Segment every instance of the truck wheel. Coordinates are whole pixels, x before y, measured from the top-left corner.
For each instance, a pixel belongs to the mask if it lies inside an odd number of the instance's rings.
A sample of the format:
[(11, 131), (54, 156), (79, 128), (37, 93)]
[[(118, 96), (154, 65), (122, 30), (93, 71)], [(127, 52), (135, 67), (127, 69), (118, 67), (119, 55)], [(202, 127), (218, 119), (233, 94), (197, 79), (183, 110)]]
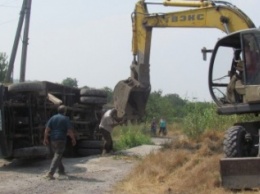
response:
[[(8, 159), (8, 160), (13, 158), (14, 140), (14, 134), (13, 129), (14, 128), (10, 127), (10, 123), (13, 121), (11, 116), (7, 116), (12, 114), (8, 111), (0, 111), (1, 115), (0, 116), (0, 122), (1, 120), (0, 128), (1, 126), (0, 135), (0, 150), (1, 148), (0, 154), (3, 158)], [(2, 115), (6, 115), (6, 117), (1, 116)], [(2, 118), (5, 118), (5, 121), (3, 121), (4, 119)]]
[(92, 96), (94, 97), (90, 96), (91, 97), (86, 96), (82, 96), (81, 98), (80, 96), (80, 102), (84, 104), (105, 104), (107, 103), (107, 99), (103, 97), (96, 97)]
[(223, 148), (225, 156), (228, 157), (232, 158), (235, 157), (244, 157), (248, 156), (248, 145), (245, 139), (245, 137), (246, 131), (244, 127), (240, 126), (233, 126), (227, 130), (225, 135), (223, 145), (224, 143), (224, 148)]
[(104, 90), (92, 89), (82, 88), (80, 91), (80, 95), (83, 96), (93, 96), (102, 97), (106, 98), (107, 96), (107, 92)]
[(86, 156), (97, 155), (101, 154), (101, 149), (78, 149), (77, 152), (79, 156)]
[(25, 82), (21, 83), (18, 83), (12, 84), (8, 86), (8, 91), (11, 92), (38, 92), (43, 91), (45, 87), (44, 84), (45, 83), (39, 82)]
[(103, 145), (103, 141), (87, 140), (81, 140), (83, 141), (79, 141), (77, 144), (79, 148), (96, 148), (101, 149)]
[(1, 133), (0, 134), (0, 147), (1, 151), (0, 152), (3, 158), (9, 160), (10, 160), (14, 157), (12, 157), (13, 153), (13, 141), (12, 139), (7, 137), (5, 134)]

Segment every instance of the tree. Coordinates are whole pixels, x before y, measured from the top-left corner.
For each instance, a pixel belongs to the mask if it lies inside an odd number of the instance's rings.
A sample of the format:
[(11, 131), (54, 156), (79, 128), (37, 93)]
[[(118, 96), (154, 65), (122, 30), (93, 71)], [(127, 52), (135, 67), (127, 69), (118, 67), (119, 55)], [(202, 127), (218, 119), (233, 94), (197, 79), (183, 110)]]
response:
[(104, 87), (103, 89), (107, 92), (107, 102), (111, 104), (113, 104), (113, 90), (112, 89), (108, 87)]
[(177, 94), (166, 94), (164, 98), (168, 99), (168, 101), (172, 104), (171, 108), (172, 106), (173, 112), (175, 117), (182, 118), (184, 117), (186, 113), (185, 113), (184, 109), (185, 105), (189, 102), (188, 101), (183, 99)]
[(154, 91), (150, 94), (146, 107), (145, 121), (149, 121), (153, 118), (156, 118), (157, 120), (161, 117), (162, 117), (168, 121), (166, 122), (170, 122), (183, 119), (187, 114), (187, 113), (184, 108), (188, 102), (187, 100), (183, 99), (177, 94), (168, 94), (164, 96), (163, 97), (162, 92), (163, 91), (159, 90), (158, 91)]
[(78, 82), (76, 78), (72, 79), (74, 78), (70, 78), (68, 77), (62, 81), (62, 84), (66, 86), (73, 87), (77, 88), (78, 86)]
[(157, 118), (155, 119), (158, 120), (162, 117), (166, 119), (167, 121), (171, 121), (174, 117), (173, 110), (173, 106), (169, 100), (169, 99), (163, 96), (162, 97), (162, 92), (160, 89), (159, 91), (155, 91), (150, 94), (146, 108), (146, 116), (145, 120), (148, 121), (149, 121), (153, 118)]
[(3, 82), (5, 78), (8, 67), (7, 55), (4, 53), (0, 53), (0, 82)]

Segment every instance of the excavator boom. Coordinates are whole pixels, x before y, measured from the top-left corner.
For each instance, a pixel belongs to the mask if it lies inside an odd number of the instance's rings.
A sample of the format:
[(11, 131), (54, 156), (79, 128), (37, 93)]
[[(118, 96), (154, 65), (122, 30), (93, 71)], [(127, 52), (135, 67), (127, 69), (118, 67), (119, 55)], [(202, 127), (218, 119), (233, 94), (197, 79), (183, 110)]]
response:
[[(235, 6), (225, 1), (210, 1), (202, 0), (198, 1), (170, 0), (166, 0), (162, 3), (150, 3), (143, 0), (139, 0), (136, 4), (134, 12), (132, 14), (132, 48), (133, 60), (131, 66), (131, 75), (128, 79), (120, 81), (114, 88), (114, 105), (118, 112), (118, 117), (130, 120), (135, 120), (141, 118), (145, 113), (145, 109), (151, 89), (150, 80), (150, 55), (152, 32), (153, 28), (216, 28), (228, 34), (230, 34), (217, 42), (214, 50), (203, 49), (204, 53), (211, 51), (212, 53), (209, 69), (209, 78), (212, 78), (214, 59), (218, 48), (222, 49), (221, 45), (226, 49), (230, 48), (230, 54), (221, 58), (220, 63), (225, 59), (231, 61), (234, 65), (243, 50), (240, 37), (250, 37), (258, 43), (260, 31), (255, 29), (255, 26), (248, 16)], [(247, 123), (249, 124), (242, 123), (236, 124), (228, 130), (223, 142), (225, 154), (227, 158), (220, 160), (220, 173), (223, 186), (227, 188), (239, 189), (244, 188), (260, 187), (259, 175), (260, 171), (257, 165), (260, 161), (260, 157), (254, 158), (245, 158), (247, 149), (255, 150), (254, 145), (260, 144), (255, 137), (256, 132), (259, 128), (260, 122)], [(246, 86), (239, 82), (235, 82), (237, 77), (231, 78), (232, 74), (237, 70), (235, 66), (230, 65), (225, 69), (221, 69), (225, 76), (230, 83), (218, 83), (218, 79), (209, 80), (210, 91), (215, 102), (221, 102), (218, 108), (224, 113), (238, 114), (242, 112), (245, 113), (255, 113), (251, 111), (259, 111), (260, 103), (254, 106), (250, 103), (260, 102), (259, 85)], [(148, 13), (148, 7), (151, 4), (159, 6), (186, 7), (182, 10), (166, 13)], [(228, 89), (230, 99), (236, 98), (236, 94), (243, 95), (245, 103), (235, 104), (225, 100), (226, 95), (222, 90)], [(215, 96), (215, 92), (222, 94), (219, 99)], [(237, 93), (230, 91), (235, 87)], [(260, 49), (255, 49), (258, 53)], [(258, 44), (252, 44), (251, 46)]]
[(152, 28), (186, 28), (184, 27), (193, 28), (216, 28), (228, 34), (229, 33), (244, 29), (254, 28), (255, 26), (248, 16), (232, 4), (222, 1), (183, 1), (167, 0), (158, 6), (187, 7), (191, 8), (191, 9), (166, 13), (149, 13), (148, 8), (149, 2), (145, 2), (145, 0), (141, 0), (136, 3), (134, 12), (132, 14), (132, 29), (133, 33), (132, 42), (132, 48), (133, 60), (131, 66), (131, 75), (128, 79), (120, 81), (114, 88), (114, 105), (118, 112), (118, 117), (129, 119), (129, 120), (141, 118), (145, 112), (146, 103), (147, 103), (151, 88), (150, 81), (150, 55), (152, 32)]

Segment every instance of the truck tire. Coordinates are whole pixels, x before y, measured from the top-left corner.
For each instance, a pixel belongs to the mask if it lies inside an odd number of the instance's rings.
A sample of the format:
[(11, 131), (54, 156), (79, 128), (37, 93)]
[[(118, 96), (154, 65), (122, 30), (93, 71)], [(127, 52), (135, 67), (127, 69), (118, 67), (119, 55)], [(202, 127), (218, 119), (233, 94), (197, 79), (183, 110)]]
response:
[[(13, 158), (14, 142), (14, 134), (13, 129), (12, 127), (8, 128), (9, 124), (7, 124), (12, 122), (12, 117), (7, 115), (11, 114), (10, 113), (9, 111), (5, 111), (1, 110), (0, 113), (1, 113), (0, 118), (1, 123), (0, 128), (1, 126), (0, 135), (0, 144), (1, 154), (0, 156), (4, 158), (5, 159), (10, 160)], [(3, 121), (4, 119), (5, 121), (5, 122)]]
[(107, 96), (107, 92), (104, 90), (92, 89), (82, 88), (80, 91), (80, 95), (83, 96), (93, 96), (102, 97), (106, 98)]
[(81, 156), (85, 157), (86, 156), (97, 155), (101, 154), (102, 150), (101, 152), (101, 149), (78, 149), (77, 152), (79, 156)]
[(240, 126), (233, 126), (227, 130), (225, 135), (224, 138), (224, 143), (223, 141), (224, 146), (223, 148), (225, 156), (230, 158), (239, 157), (244, 157), (248, 156), (248, 147), (245, 138), (246, 131), (244, 127)]
[(77, 144), (79, 148), (96, 148), (101, 149), (103, 145), (103, 141), (89, 140), (81, 140), (83, 141), (79, 141)]
[(81, 96), (83, 97), (80, 97), (80, 102), (83, 104), (105, 104), (107, 103), (107, 99), (103, 97), (86, 96)]
[(39, 92), (44, 90), (45, 88), (45, 87), (44, 83), (40, 82), (24, 82), (22, 83), (16, 83), (8, 86), (8, 91), (11, 92)]
[(9, 138), (7, 138), (7, 136), (3, 133), (0, 132), (0, 146), (1, 152), (0, 150), (1, 156), (5, 159), (10, 160), (14, 157), (12, 156), (13, 154), (13, 140)]

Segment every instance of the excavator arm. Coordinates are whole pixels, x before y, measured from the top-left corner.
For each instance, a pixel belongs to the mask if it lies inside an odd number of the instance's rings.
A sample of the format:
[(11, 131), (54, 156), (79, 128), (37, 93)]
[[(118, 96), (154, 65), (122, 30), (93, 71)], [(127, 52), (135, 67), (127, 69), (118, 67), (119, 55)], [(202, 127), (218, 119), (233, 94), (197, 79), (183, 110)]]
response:
[(152, 28), (177, 28), (175, 27), (183, 28), (187, 27), (192, 28), (216, 28), (228, 34), (229, 33), (248, 28), (254, 28), (255, 26), (248, 16), (232, 4), (222, 1), (183, 1), (167, 0), (162, 3), (157, 4), (157, 6), (189, 7), (191, 9), (174, 12), (164, 13), (149, 13), (148, 8), (149, 2), (145, 2), (145, 0), (141, 0), (136, 3), (134, 12), (132, 14), (132, 31), (133, 29), (132, 45), (133, 61), (131, 65), (131, 75), (128, 79), (118, 82), (114, 89), (114, 105), (118, 112), (118, 117), (129, 119), (137, 119), (143, 116), (145, 112), (146, 103), (147, 103), (151, 88), (150, 81), (150, 55), (152, 32)]

